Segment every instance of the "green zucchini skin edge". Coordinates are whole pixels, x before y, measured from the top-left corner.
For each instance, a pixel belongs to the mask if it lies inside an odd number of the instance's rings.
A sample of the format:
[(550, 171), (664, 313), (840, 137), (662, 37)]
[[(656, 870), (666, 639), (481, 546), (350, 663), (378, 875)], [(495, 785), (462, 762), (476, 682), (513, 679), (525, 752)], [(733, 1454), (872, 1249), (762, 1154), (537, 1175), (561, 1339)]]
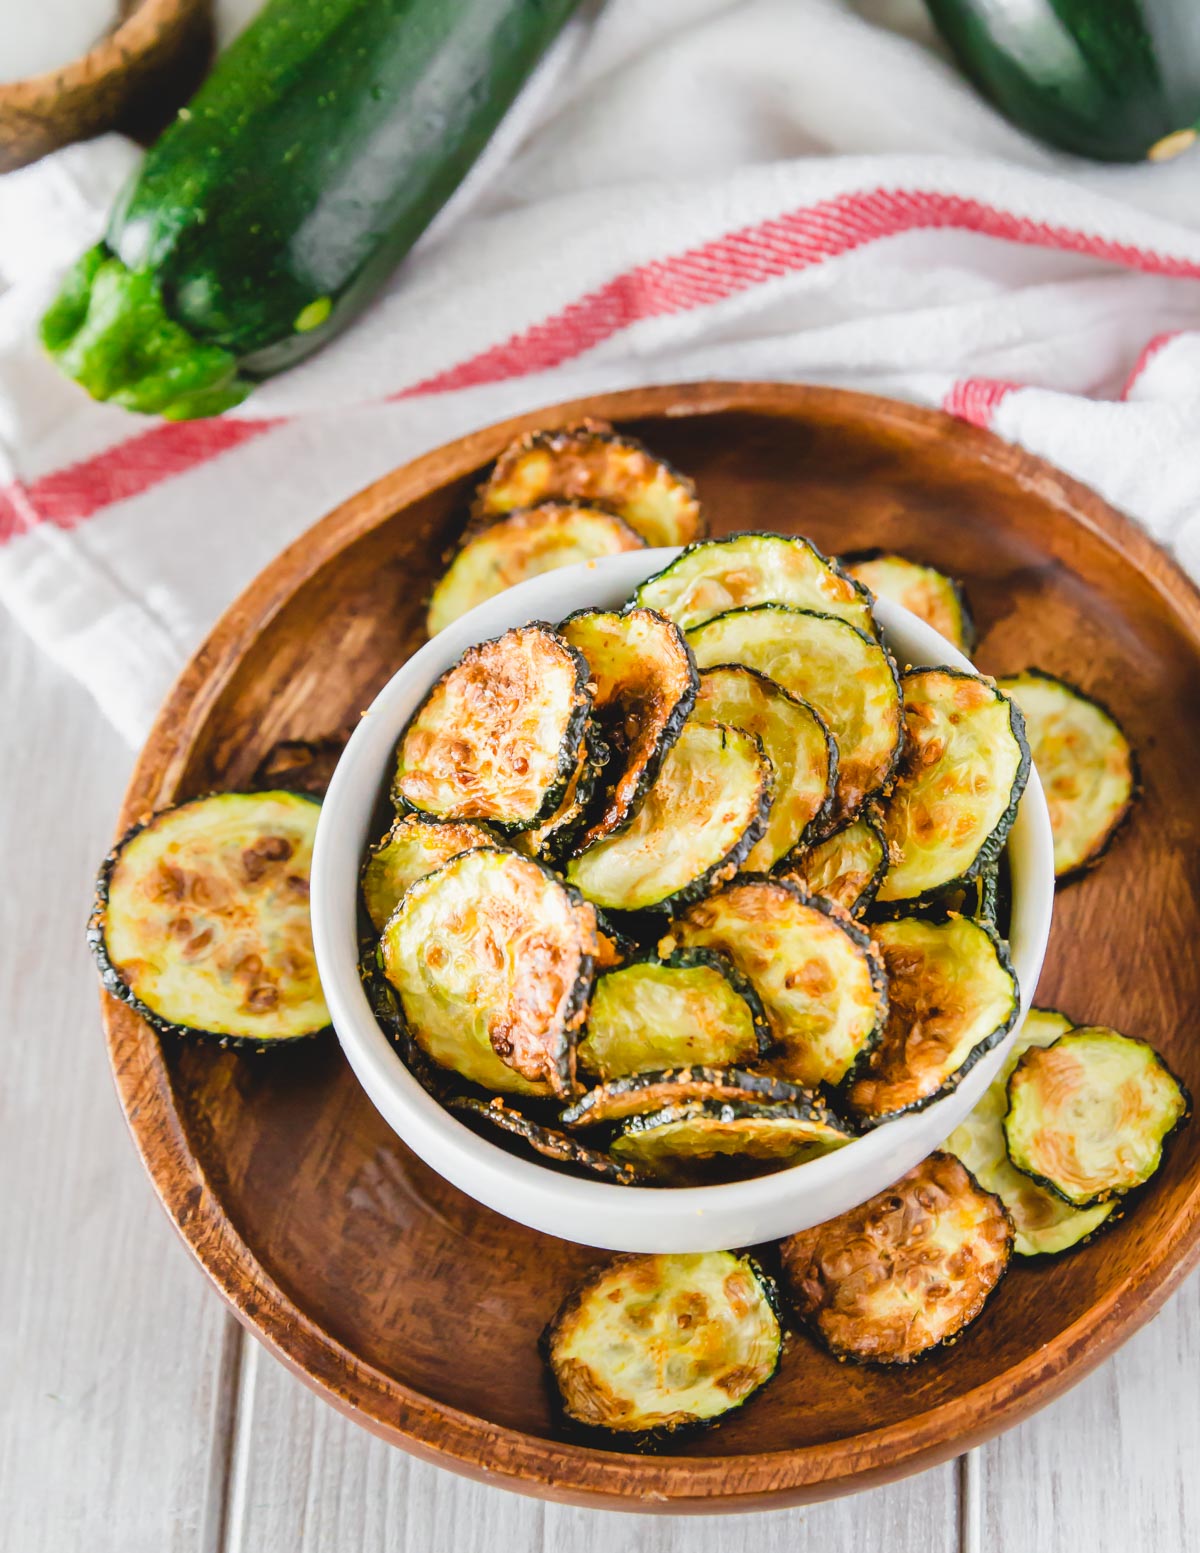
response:
[[(105, 925), (111, 876), (125, 846), (165, 814), (240, 790), (231, 789), (210, 792), (160, 808), (132, 826), (119, 837), (103, 861), (96, 880), (93, 905), (86, 926), (86, 942), (93, 956), (103, 989), (111, 996), (122, 1002), (159, 1034), (171, 1037), (210, 1041), (222, 1046), (257, 1053), (287, 1047), (329, 1032), (333, 1025), (328, 1024), (298, 1035), (264, 1043), (256, 1037), (240, 1037), (178, 1024), (165, 1019), (141, 1001), (124, 981), (109, 958), (105, 937)], [(286, 792), (319, 808), (322, 800), (310, 793), (285, 789), (272, 789)], [(246, 789), (252, 795), (260, 790)]]
[[(857, 823), (865, 825), (878, 838), (882, 854), (870, 880), (856, 900), (849, 913), (856, 922), (870, 910), (889, 866), (888, 845), (873, 805), (867, 803), (858, 813), (834, 827), (815, 834), (807, 846), (815, 846), (836, 838), (841, 831)], [(800, 848), (797, 852), (779, 861), (772, 871), (784, 874), (800, 865), (804, 848)], [(814, 899), (828, 899), (809, 887), (802, 886)]]
[(404, 1064), (425, 1090), (435, 1099), (444, 1104), (451, 1089), (453, 1075), (432, 1062), (411, 1036), (404, 1018), (398, 995), (387, 979), (381, 964), (378, 940), (365, 935), (360, 942), (359, 977), (376, 1022), (398, 1049)]
[[(560, 1115), (564, 1126), (590, 1124), (590, 1111), (608, 1095), (634, 1093), (639, 1090), (674, 1083), (684, 1086), (691, 1084), (725, 1085), (742, 1091), (736, 1097), (718, 1098), (720, 1103), (774, 1103), (798, 1106), (810, 1103), (812, 1097), (799, 1086), (773, 1077), (735, 1066), (721, 1068), (697, 1064), (693, 1066), (642, 1072), (598, 1083)], [(681, 1102), (669, 1100), (654, 1108), (659, 1109)], [(696, 1098), (685, 1094), (680, 1101)]]
[(567, 1168), (572, 1166), (620, 1186), (642, 1185), (641, 1177), (631, 1165), (616, 1161), (601, 1150), (592, 1148), (573, 1137), (533, 1121), (507, 1100), (500, 1106), (473, 1095), (453, 1095), (445, 1102), (447, 1110), (461, 1118), (485, 1119), (489, 1127), (522, 1141), (541, 1158)]
[[(969, 658), (978, 643), (978, 630), (965, 588), (961, 580), (938, 568), (931, 568), (941, 575), (949, 585), (954, 596), (959, 611), (963, 644), (961, 649)], [(845, 567), (876, 560), (897, 553), (880, 546), (873, 546), (842, 553), (836, 558), (839, 564)], [(916, 563), (924, 566), (931, 563)]]

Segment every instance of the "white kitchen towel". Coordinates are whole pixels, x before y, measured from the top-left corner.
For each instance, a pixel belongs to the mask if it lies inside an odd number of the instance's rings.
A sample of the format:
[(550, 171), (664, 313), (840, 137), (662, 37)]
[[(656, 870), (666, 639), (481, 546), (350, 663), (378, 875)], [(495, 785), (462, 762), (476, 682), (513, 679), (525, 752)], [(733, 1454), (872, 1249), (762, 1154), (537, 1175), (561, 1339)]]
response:
[(139, 741), (171, 679), (219, 612), (279, 548), (352, 491), (427, 448), (502, 416), (597, 389), (701, 377), (794, 379), (853, 386), (944, 407), (1054, 460), (1136, 517), (1200, 576), (1200, 150), (1166, 165), (1107, 169), (1054, 154), (1015, 131), (972, 94), (938, 48), (915, 0), (590, 0), (530, 86), (473, 178), (370, 310), (336, 343), (220, 420), (166, 425), (92, 403), (41, 358), (34, 327), (66, 264), (101, 231), (108, 202), (136, 154), (115, 137), (74, 148), (0, 182), (0, 600), (48, 652), (81, 679), (130, 741)]

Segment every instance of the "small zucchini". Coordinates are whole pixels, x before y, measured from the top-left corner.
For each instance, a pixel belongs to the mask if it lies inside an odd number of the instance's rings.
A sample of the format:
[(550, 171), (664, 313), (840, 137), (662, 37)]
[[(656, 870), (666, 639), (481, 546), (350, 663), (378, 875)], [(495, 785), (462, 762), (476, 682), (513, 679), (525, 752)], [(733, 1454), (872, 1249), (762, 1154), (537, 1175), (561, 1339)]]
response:
[(316, 970), (309, 914), (309, 871), (320, 804), (308, 796), (282, 791), (213, 794), (161, 810), (123, 836), (102, 866), (87, 935), (104, 987), (162, 1033), (265, 1046), (310, 1036), (327, 1028), (330, 1021)]
[(794, 884), (762, 876), (746, 876), (689, 907), (674, 920), (660, 948), (708, 948), (726, 954), (759, 995), (779, 1051), (768, 1059), (766, 1070), (784, 1080), (806, 1087), (840, 1082), (876, 1040), (887, 1016), (888, 999), (881, 957), (865, 933), (836, 910)]
[(701, 670), (732, 663), (743, 664), (769, 676), (795, 697), (810, 704), (825, 723), (838, 748), (838, 767), (834, 805), (837, 819), (847, 819), (887, 786), (899, 757), (904, 733), (899, 685), (893, 660), (882, 644), (839, 617), (775, 604), (731, 610), (688, 632), (688, 640)]
[(682, 1184), (693, 1171), (719, 1160), (722, 1179), (728, 1179), (731, 1168), (746, 1167), (754, 1174), (759, 1166), (781, 1169), (800, 1164), (851, 1142), (852, 1132), (813, 1094), (799, 1102), (758, 1102), (693, 1099), (667, 1105), (657, 1111), (628, 1117), (610, 1145), (614, 1158), (631, 1163), (644, 1173)]
[(883, 824), (891, 861), (876, 898), (881, 902), (925, 903), (972, 879), (999, 856), (1012, 825), (1029, 776), (1030, 756), (1020, 709), (991, 683), (974, 674), (948, 667), (909, 669), (902, 681), (907, 741), (894, 790), (884, 806)]
[(1126, 736), (1107, 710), (1068, 682), (1037, 669), (1027, 669), (1016, 675), (998, 679), (996, 685), (1016, 702), (1023, 714), (1032, 757), (1042, 782), (1051, 821), (1056, 876), (1060, 881), (1082, 872), (1100, 860), (1131, 811), (1138, 791), (1137, 760)]
[(366, 910), (377, 931), (381, 932), (405, 891), (414, 882), (463, 852), (482, 847), (497, 847), (497, 838), (481, 826), (464, 821), (435, 821), (413, 814), (396, 817), (386, 836), (369, 851), (361, 874), (361, 889)]
[(751, 985), (724, 955), (706, 949), (682, 950), (662, 960), (644, 957), (597, 977), (585, 1031), (578, 1045), (579, 1068), (604, 1081), (649, 1071), (703, 1064), (709, 1068), (756, 1061), (768, 1048), (772, 1037), (760, 1003)]
[(730, 610), (763, 604), (780, 604), (836, 616), (847, 621), (868, 635), (878, 634), (867, 592), (805, 538), (766, 532), (747, 532), (689, 545), (682, 554), (638, 588), (634, 601), (668, 615), (686, 632)]
[(780, 1247), (784, 1284), (797, 1312), (814, 1336), (839, 1360), (882, 1365), (907, 1365), (954, 1341), (978, 1317), (1009, 1263), (1014, 1233), (1001, 1199), (982, 1189), (964, 1165), (950, 1153), (935, 1152), (890, 1187), (848, 1213), (783, 1240)]
[(1006, 946), (990, 925), (952, 914), (943, 922), (912, 916), (878, 924), (871, 932), (887, 968), (889, 1008), (883, 1038), (858, 1069), (847, 1086), (846, 1101), (851, 1114), (864, 1126), (874, 1126), (903, 1112), (923, 1108), (955, 1088), (977, 1060), (1003, 1038), (1019, 1014), (1019, 991)]
[(969, 655), (975, 646), (976, 635), (964, 588), (959, 581), (931, 567), (897, 554), (876, 549), (850, 553), (839, 558), (845, 571), (873, 595), (898, 604), (928, 624), (962, 652)]
[(384, 971), (399, 995), (404, 1019), (411, 1036), (432, 1061), (493, 1092), (570, 1095), (574, 1086), (575, 1046), (590, 995), (597, 944), (594, 914), (580, 909), (578, 897), (549, 870), (512, 852), (496, 848), (464, 852), (410, 886), (384, 929), (381, 947)]
[(588, 899), (603, 908), (630, 911), (671, 907), (699, 897), (735, 874), (765, 830), (771, 802), (771, 770), (758, 739), (737, 728), (688, 722), (667, 755), (656, 778), (629, 825), (577, 854), (566, 864), (565, 877)]
[(481, 531), (467, 535), (432, 594), (427, 617), (427, 631), (431, 637), (480, 603), (532, 577), (580, 562), (645, 547), (645, 541), (621, 518), (610, 512), (571, 501), (554, 500), (498, 518)]
[(523, 435), (501, 454), (486, 482), (480, 487), (474, 509), (477, 522), (556, 498), (597, 505), (618, 514), (649, 546), (687, 545), (703, 532), (703, 522), (693, 483), (650, 453), (641, 443), (599, 422), (586, 422), (556, 430), (537, 430)]
[(1150, 1045), (1104, 1026), (1073, 1029), (1045, 1047), (1031, 1047), (1022, 1054), (1008, 1081), (1008, 1109), (1003, 1125), (1011, 1164), (1074, 1207), (1086, 1208), (1125, 1194), (1148, 1181), (1160, 1165), (1165, 1141), (1190, 1113), (1190, 1095)]
[(697, 1100), (722, 1102), (812, 1104), (816, 1098), (808, 1092), (770, 1076), (732, 1067), (693, 1066), (656, 1071), (642, 1071), (608, 1081), (589, 1090), (560, 1116), (563, 1124), (576, 1127), (605, 1124)]
[(532, 829), (556, 812), (576, 771), (591, 706), (587, 665), (581, 655), (546, 624), (531, 623), (471, 648), (435, 682), (401, 734), (392, 792), (398, 811), (413, 810), (435, 819), (481, 819), (506, 832)]
[(699, 680), (693, 657), (678, 629), (664, 617), (644, 609), (627, 612), (583, 610), (568, 617), (557, 627), (563, 638), (586, 661), (594, 711), (603, 738), (611, 753), (599, 812), (576, 842), (578, 852), (613, 834), (632, 820), (658, 775), (665, 756), (679, 736), (695, 701)]
[(1008, 1158), (1002, 1122), (1008, 1106), (1007, 1088), (1011, 1072), (1025, 1049), (1047, 1046), (1074, 1027), (1071, 1020), (1056, 1010), (1031, 1008), (1000, 1071), (968, 1118), (949, 1136), (944, 1147), (964, 1163), (985, 1190), (995, 1193), (1004, 1203), (1014, 1225), (1014, 1254), (1023, 1257), (1058, 1254), (1086, 1241), (1113, 1217), (1119, 1201), (1115, 1198), (1083, 1210), (1070, 1206), (1014, 1168)]
[(607, 1153), (590, 1147), (557, 1129), (535, 1122), (498, 1096), (486, 1100), (464, 1094), (447, 1098), (446, 1107), (478, 1131), (494, 1130), (517, 1140), (534, 1154), (618, 1185), (631, 1186), (639, 1184), (639, 1174), (632, 1165), (616, 1161)]
[(776, 1290), (759, 1266), (749, 1257), (726, 1251), (678, 1255), (621, 1255), (601, 1265), (570, 1293), (542, 1335), (541, 1347), (568, 1423), (644, 1445), (718, 1422), (766, 1384), (778, 1369), (783, 1343)]
[(876, 812), (868, 809), (788, 862), (783, 876), (855, 917), (864, 914), (872, 903), (888, 867), (887, 845)]
[(826, 727), (813, 708), (758, 671), (741, 665), (725, 665), (708, 670), (700, 677), (700, 689), (693, 715), (696, 721), (727, 724), (758, 737), (774, 773), (773, 799), (765, 833), (751, 850), (744, 865), (747, 870), (765, 872), (820, 831), (832, 805), (837, 773), (837, 750)]

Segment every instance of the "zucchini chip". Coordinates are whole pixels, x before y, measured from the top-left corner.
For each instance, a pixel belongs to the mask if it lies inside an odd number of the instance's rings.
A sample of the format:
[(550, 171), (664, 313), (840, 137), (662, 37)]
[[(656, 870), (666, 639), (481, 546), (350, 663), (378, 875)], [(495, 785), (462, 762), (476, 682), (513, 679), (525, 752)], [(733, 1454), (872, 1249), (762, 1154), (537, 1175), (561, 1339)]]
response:
[(694, 484), (648, 452), (642, 444), (599, 423), (588, 422), (555, 430), (537, 430), (520, 437), (500, 455), (487, 481), (480, 487), (474, 508), (477, 522), (554, 499), (597, 505), (618, 514), (649, 546), (676, 546), (690, 543), (704, 532)]
[(837, 775), (837, 750), (817, 712), (758, 671), (738, 664), (716, 667), (703, 673), (693, 717), (695, 721), (727, 724), (759, 737), (774, 773), (774, 794), (766, 832), (747, 857), (745, 868), (764, 872), (816, 834), (827, 819)]
[(770, 1046), (771, 1036), (756, 992), (725, 956), (704, 949), (677, 952), (666, 959), (641, 958), (597, 977), (585, 1030), (578, 1047), (579, 1068), (603, 1080), (669, 1068), (689, 1067), (697, 1063), (712, 1067), (755, 1061)]
[(611, 611), (582, 610), (567, 618), (558, 628), (565, 640), (580, 653), (588, 666), (595, 717), (613, 757), (600, 814), (577, 842), (579, 851), (612, 834), (629, 822), (657, 777), (664, 758), (679, 735), (696, 699), (698, 676), (692, 656), (680, 632), (669, 620), (646, 609), (622, 614)]
[(1151, 1045), (1101, 1025), (1071, 1030), (1046, 1047), (1031, 1047), (1022, 1054), (1008, 1081), (1008, 1110), (1003, 1123), (1010, 1161), (1014, 1166), (1076, 1208), (1090, 1207), (1123, 1195), (1148, 1181), (1160, 1165), (1165, 1140), (1190, 1112), (1190, 1096)]
[(767, 1070), (777, 1077), (806, 1087), (839, 1082), (875, 1041), (887, 1015), (888, 1000), (881, 958), (866, 934), (847, 918), (793, 883), (754, 876), (736, 880), (715, 895), (691, 905), (673, 924), (659, 951), (677, 946), (714, 949), (727, 955), (752, 985), (762, 1002), (779, 1053), (768, 1060)]
[(411, 810), (439, 819), (482, 819), (507, 832), (531, 829), (555, 813), (577, 768), (590, 707), (587, 663), (548, 625), (532, 622), (472, 648), (434, 684), (400, 736), (392, 798), (400, 811)]
[(809, 703), (823, 720), (836, 743), (838, 754), (835, 807), (838, 818), (849, 818), (888, 784), (902, 747), (903, 723), (899, 686), (893, 661), (884, 646), (843, 619), (772, 603), (754, 607), (732, 610), (688, 632), (688, 640), (700, 669), (732, 663), (744, 664), (769, 676), (795, 697)]
[(635, 596), (638, 604), (661, 611), (686, 631), (734, 609), (763, 604), (780, 604), (837, 616), (873, 637), (877, 632), (868, 593), (806, 539), (777, 533), (747, 532), (692, 545), (660, 572), (643, 582)]
[(612, 1142), (611, 1151), (616, 1159), (629, 1162), (644, 1173), (672, 1181), (686, 1180), (689, 1169), (719, 1161), (723, 1178), (728, 1179), (731, 1168), (750, 1167), (737, 1173), (759, 1173), (759, 1164), (776, 1169), (789, 1168), (850, 1143), (852, 1135), (816, 1095), (808, 1095), (801, 1103), (741, 1102), (696, 1099), (668, 1105), (655, 1112), (629, 1116)]
[(925, 902), (974, 877), (999, 856), (1012, 825), (1028, 778), (1030, 755), (1020, 709), (989, 682), (976, 675), (949, 667), (910, 669), (902, 679), (907, 740), (895, 788), (884, 808), (883, 826), (892, 862), (876, 897), (881, 901)]
[(251, 785), (256, 789), (300, 792), (319, 798), (323, 797), (352, 730), (348, 728), (336, 733), (313, 739), (291, 739), (279, 741), (269, 749), (255, 770)]
[(1073, 1208), (1017, 1170), (1008, 1159), (1003, 1124), (1008, 1105), (1008, 1080), (1022, 1053), (1031, 1047), (1045, 1047), (1075, 1027), (1065, 1015), (1051, 1009), (1031, 1009), (1001, 1070), (971, 1114), (949, 1137), (944, 1146), (968, 1167), (984, 1189), (995, 1193), (1004, 1203), (1015, 1226), (1014, 1254), (1024, 1257), (1057, 1254), (1085, 1241), (1113, 1216), (1117, 1198), (1086, 1209)]
[(427, 616), (427, 631), (431, 637), (480, 603), (528, 579), (565, 566), (644, 547), (646, 542), (621, 518), (614, 513), (572, 502), (555, 500), (512, 513), (467, 536), (434, 589)]
[(1019, 992), (1006, 945), (989, 924), (951, 915), (943, 922), (912, 916), (878, 924), (871, 932), (883, 955), (888, 980), (889, 1011), (884, 1035), (847, 1087), (847, 1102), (853, 1117), (871, 1127), (900, 1113), (921, 1109), (955, 1088), (981, 1055), (997, 1044), (1011, 1028), (1019, 1012)]
[(888, 867), (887, 845), (877, 817), (872, 811), (865, 811), (790, 862), (785, 876), (853, 916), (861, 916), (872, 903)]
[(369, 852), (362, 871), (361, 888), (368, 915), (377, 931), (381, 932), (403, 894), (411, 884), (463, 852), (483, 847), (496, 848), (496, 838), (481, 826), (466, 822), (441, 822), (410, 814), (397, 817), (386, 835)]
[(962, 652), (969, 655), (975, 645), (976, 633), (963, 586), (959, 581), (933, 568), (900, 555), (879, 550), (866, 550), (842, 556), (840, 560), (845, 571), (874, 595), (898, 604), (928, 624)]
[(640, 1443), (713, 1424), (738, 1407), (775, 1375), (782, 1351), (783, 1337), (775, 1288), (751, 1258), (726, 1251), (678, 1255), (622, 1255), (600, 1266), (572, 1291), (542, 1335), (541, 1346), (568, 1422)]
[(605, 1152), (587, 1146), (563, 1132), (535, 1122), (498, 1097), (486, 1100), (470, 1096), (451, 1096), (446, 1102), (447, 1108), (480, 1131), (492, 1129), (519, 1140), (530, 1152), (599, 1177), (616, 1185), (633, 1186), (639, 1184), (639, 1175), (632, 1165), (618, 1162)]
[(1007, 1266), (1012, 1247), (1012, 1227), (1000, 1199), (982, 1188), (954, 1155), (936, 1151), (890, 1187), (853, 1210), (782, 1241), (780, 1249), (784, 1283), (802, 1320), (836, 1359), (883, 1365), (908, 1365), (957, 1338), (980, 1313)]
[(561, 802), (552, 815), (540, 825), (514, 834), (511, 839), (514, 848), (538, 860), (556, 862), (569, 847), (582, 824), (610, 755), (609, 748), (600, 736), (596, 722), (589, 717), (575, 768)]
[(309, 870), (320, 805), (316, 799), (284, 791), (212, 794), (160, 811), (121, 839), (101, 870), (87, 935), (105, 988), (162, 1033), (205, 1036), (266, 1046), (324, 1031), (330, 1022), (317, 974), (309, 918)]
[(561, 1114), (563, 1125), (584, 1126), (608, 1123), (696, 1100), (707, 1100), (757, 1103), (814, 1104), (813, 1094), (769, 1076), (740, 1069), (696, 1066), (658, 1071), (641, 1072), (611, 1080), (587, 1091), (580, 1100)]
[(1089, 868), (1101, 858), (1132, 808), (1138, 789), (1136, 759), (1127, 738), (1107, 710), (1065, 681), (1033, 668), (996, 681), (999, 688), (1017, 702), (1022, 712), (1034, 762), (1041, 778), (1051, 821), (1056, 877), (1060, 880)]
[(695, 898), (735, 874), (754, 845), (764, 833), (771, 802), (771, 770), (758, 739), (734, 727), (689, 722), (668, 752), (658, 776), (629, 825), (570, 859), (565, 876), (585, 897), (603, 908), (633, 911), (682, 903)]
[(385, 928), (381, 943), (384, 971), (399, 995), (405, 1022), (412, 1037), (432, 1061), (492, 1091), (569, 1095), (574, 1085), (575, 1042), (586, 1012), (597, 948), (594, 915), (579, 909), (578, 897), (541, 864), (494, 847), (462, 853), (409, 887)]

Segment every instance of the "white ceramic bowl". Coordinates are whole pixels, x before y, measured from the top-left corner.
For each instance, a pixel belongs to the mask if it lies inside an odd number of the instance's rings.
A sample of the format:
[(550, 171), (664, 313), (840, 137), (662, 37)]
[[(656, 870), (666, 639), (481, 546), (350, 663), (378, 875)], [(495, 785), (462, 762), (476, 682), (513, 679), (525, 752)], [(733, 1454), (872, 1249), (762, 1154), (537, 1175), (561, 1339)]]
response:
[[(610, 1250), (674, 1252), (722, 1249), (776, 1239), (842, 1213), (886, 1187), (940, 1144), (973, 1107), (998, 1070), (1013, 1035), (978, 1063), (954, 1092), (922, 1111), (906, 1115), (822, 1158), (756, 1179), (696, 1188), (629, 1188), (570, 1176), (520, 1157), (474, 1133), (424, 1092), (373, 1017), (357, 972), (356, 896), (359, 871), (374, 804), (390, 776), (396, 739), (433, 680), (457, 660), (466, 648), (533, 619), (556, 620), (581, 607), (619, 607), (643, 579), (662, 568), (678, 551), (654, 549), (622, 554), (541, 575), (479, 606), (427, 643), (398, 671), (364, 715), (337, 767), (322, 810), (313, 856), (311, 907), (317, 965), (339, 1040), (354, 1071), (383, 1117), (412, 1150), (459, 1189), (503, 1215), (551, 1235)], [(1011, 951), (1021, 990), (1023, 1019), (1037, 984), (1051, 920), (1054, 886), (1049, 820), (1038, 776), (1033, 770), (1008, 844), (1012, 875)], [(903, 609), (880, 600), (877, 616), (898, 662), (970, 667), (968, 660), (936, 632)]]

